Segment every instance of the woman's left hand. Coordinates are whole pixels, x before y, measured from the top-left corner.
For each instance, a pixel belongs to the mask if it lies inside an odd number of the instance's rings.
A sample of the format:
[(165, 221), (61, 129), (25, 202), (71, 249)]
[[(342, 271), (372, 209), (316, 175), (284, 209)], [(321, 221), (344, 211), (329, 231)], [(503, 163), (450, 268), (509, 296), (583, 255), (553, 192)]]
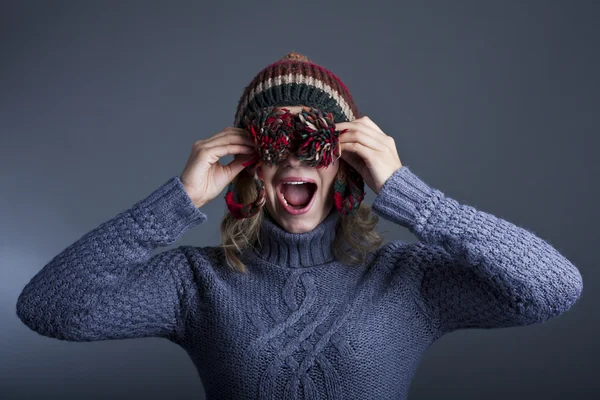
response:
[(377, 194), (392, 174), (402, 166), (395, 144), (394, 138), (385, 134), (370, 118), (364, 116), (349, 122), (335, 123), (335, 129), (340, 131), (346, 129), (348, 130), (339, 136), (339, 144), (341, 152), (341, 158), (347, 162), (362, 176), (365, 183)]

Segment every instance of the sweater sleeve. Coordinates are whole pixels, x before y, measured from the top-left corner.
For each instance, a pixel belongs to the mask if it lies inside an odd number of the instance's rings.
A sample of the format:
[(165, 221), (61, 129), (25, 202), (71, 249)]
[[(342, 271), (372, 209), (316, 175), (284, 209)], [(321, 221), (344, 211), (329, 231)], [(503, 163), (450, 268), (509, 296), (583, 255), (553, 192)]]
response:
[(583, 289), (582, 277), (578, 269), (547, 242), (525, 229), (468, 205), (463, 205), (426, 184), (407, 167), (403, 165), (388, 179), (372, 205), (373, 210), (386, 219), (407, 227), (420, 241), (413, 246), (409, 245), (411, 254), (408, 258), (398, 257), (403, 263), (415, 261), (414, 274), (416, 285), (413, 294), (417, 303), (431, 322), (434, 331), (440, 334), (463, 328), (493, 328), (517, 326), (543, 322), (568, 310), (579, 298)]
[(157, 336), (176, 341), (181, 338), (184, 319), (193, 292), (193, 273), (183, 246), (165, 251), (151, 256), (153, 249), (173, 243), (187, 230), (205, 220), (206, 216), (191, 202), (178, 176), (174, 176), (139, 202), (84, 235), (57, 255), (28, 282), (19, 295), (16, 306), (16, 314), (24, 324), (41, 335), (68, 341), (92, 341)]

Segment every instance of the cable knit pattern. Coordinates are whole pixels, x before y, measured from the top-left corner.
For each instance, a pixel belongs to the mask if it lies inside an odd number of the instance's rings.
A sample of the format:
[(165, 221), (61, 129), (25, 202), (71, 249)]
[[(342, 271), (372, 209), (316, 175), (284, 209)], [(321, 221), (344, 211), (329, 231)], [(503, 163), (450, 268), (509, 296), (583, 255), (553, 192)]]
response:
[(567, 310), (580, 298), (583, 280), (578, 270), (543, 239), (506, 221), (457, 202), (427, 185), (405, 166), (393, 173), (376, 198), (372, 209), (381, 216), (410, 229), (420, 240), (412, 245), (398, 240), (385, 244), (361, 266), (346, 266), (336, 259), (331, 248), (341, 216), (334, 210), (311, 232), (297, 234), (286, 232), (274, 221), (266, 217), (260, 230), (261, 245), (243, 252), (241, 258), (248, 267), (247, 275), (226, 268), (223, 251), (218, 247), (181, 246), (152, 255), (152, 249), (174, 243), (187, 230), (203, 222), (207, 216), (194, 206), (176, 175), (145, 198), (89, 232), (56, 256), (31, 279), (18, 298), (16, 313), (26, 326), (45, 336), (74, 342), (161, 336), (182, 347), (191, 357), (203, 382), (207, 399), (406, 399), (410, 383), (425, 350), (443, 334), (462, 328), (492, 328), (540, 323)]

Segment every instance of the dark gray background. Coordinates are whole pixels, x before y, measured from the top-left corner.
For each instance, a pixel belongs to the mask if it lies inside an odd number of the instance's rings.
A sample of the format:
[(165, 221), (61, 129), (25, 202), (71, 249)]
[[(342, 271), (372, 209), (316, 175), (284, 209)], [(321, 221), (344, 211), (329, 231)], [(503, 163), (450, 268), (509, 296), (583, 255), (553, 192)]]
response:
[[(568, 312), (541, 325), (490, 330), (462, 330), (443, 337), (426, 354), (411, 387), (410, 399), (458, 398), (463, 399), (589, 399), (600, 392), (598, 262), (598, 160), (600, 9), (596, 1), (403, 1), (190, 2), (68, 1), (2, 1), (0, 12), (1, 63), (0, 68), (0, 208), (0, 399), (126, 399), (203, 399), (203, 387), (186, 352), (166, 340), (150, 339), (71, 343), (39, 336), (16, 319), (15, 302), (23, 286), (55, 255), (91, 229), (129, 207), (183, 169), (193, 143), (230, 125), (242, 90), (259, 70), (293, 50), (332, 70), (348, 85), (360, 110), (396, 139), (401, 160), (424, 180), (459, 201), (526, 227), (556, 247), (580, 269), (584, 279), (583, 297)], [(189, 231), (177, 244), (218, 245), (218, 227), (226, 208), (222, 196), (204, 207), (209, 219), (200, 228)], [(388, 239), (415, 239), (406, 228), (382, 220), (380, 229)], [(369, 189), (366, 201), (371, 204), (375, 196)]]

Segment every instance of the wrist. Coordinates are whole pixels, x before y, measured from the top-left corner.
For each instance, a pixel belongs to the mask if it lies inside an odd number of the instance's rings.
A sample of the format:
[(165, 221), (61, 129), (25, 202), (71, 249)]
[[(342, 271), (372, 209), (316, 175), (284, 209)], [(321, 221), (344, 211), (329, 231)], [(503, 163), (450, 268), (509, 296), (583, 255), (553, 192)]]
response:
[(183, 184), (184, 189), (189, 198), (196, 208), (199, 208), (205, 204), (205, 202), (201, 199), (194, 195), (194, 191), (190, 188), (187, 185)]

